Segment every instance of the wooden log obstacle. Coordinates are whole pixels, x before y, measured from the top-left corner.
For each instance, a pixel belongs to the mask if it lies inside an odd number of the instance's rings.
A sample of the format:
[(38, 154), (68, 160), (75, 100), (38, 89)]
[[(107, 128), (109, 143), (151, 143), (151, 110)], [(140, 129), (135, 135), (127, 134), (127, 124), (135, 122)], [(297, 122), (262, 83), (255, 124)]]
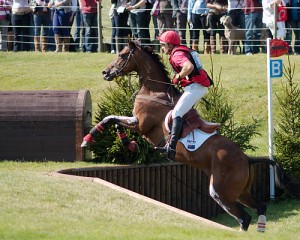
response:
[(82, 139), (89, 130), (92, 123), (92, 105), (90, 93), (86, 90), (81, 90), (77, 91), (0, 91), (0, 160), (19, 160), (40, 161), (44, 160), (63, 161), (68, 161), (83, 160), (88, 157), (89, 151), (80, 147)]

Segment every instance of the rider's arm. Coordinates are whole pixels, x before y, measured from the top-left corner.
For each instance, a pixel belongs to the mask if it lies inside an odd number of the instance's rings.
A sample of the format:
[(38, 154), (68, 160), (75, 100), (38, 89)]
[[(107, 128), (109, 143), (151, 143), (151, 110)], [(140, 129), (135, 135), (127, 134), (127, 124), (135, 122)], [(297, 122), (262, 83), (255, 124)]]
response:
[(178, 79), (182, 79), (189, 75), (190, 74), (191, 74), (194, 68), (194, 66), (191, 61), (188, 60), (184, 62), (181, 70), (177, 75), (176, 73), (176, 78)]

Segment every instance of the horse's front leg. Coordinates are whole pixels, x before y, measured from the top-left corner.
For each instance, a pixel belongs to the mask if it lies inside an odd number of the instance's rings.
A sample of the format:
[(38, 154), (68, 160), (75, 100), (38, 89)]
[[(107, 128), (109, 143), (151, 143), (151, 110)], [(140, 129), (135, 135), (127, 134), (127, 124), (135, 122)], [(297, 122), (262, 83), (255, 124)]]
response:
[(127, 128), (131, 130), (137, 131), (138, 124), (138, 120), (136, 117), (118, 116), (111, 115), (106, 117), (100, 122), (91, 129), (89, 133), (83, 139), (83, 143), (82, 141), (81, 147), (86, 147), (89, 145), (87, 144), (92, 144), (96, 135), (104, 130), (107, 125), (116, 124), (117, 126), (117, 131), (120, 138), (123, 144), (127, 146), (127, 148), (131, 151), (138, 151), (138, 147), (135, 141), (130, 142), (127, 138), (125, 131), (124, 132), (123, 127)]

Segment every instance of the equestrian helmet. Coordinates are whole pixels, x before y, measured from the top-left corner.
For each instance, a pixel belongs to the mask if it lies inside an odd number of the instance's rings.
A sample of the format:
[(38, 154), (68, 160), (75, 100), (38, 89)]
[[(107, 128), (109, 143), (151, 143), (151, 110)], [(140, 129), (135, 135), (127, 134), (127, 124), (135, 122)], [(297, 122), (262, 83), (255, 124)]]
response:
[(158, 39), (160, 42), (161, 43), (177, 45), (180, 45), (180, 38), (179, 34), (175, 31), (167, 31), (163, 33), (158, 37)]

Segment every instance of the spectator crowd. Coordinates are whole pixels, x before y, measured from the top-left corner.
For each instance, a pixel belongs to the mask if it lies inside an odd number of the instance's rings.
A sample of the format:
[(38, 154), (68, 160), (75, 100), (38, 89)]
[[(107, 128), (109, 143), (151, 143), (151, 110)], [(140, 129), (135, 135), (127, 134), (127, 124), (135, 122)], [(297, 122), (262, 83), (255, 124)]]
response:
[[(289, 53), (297, 55), (300, 53), (300, 0), (294, 0), (130, 0), (111, 0), (111, 2), (103, 2), (103, 4), (110, 4), (109, 18), (111, 23), (111, 32), (110, 53), (117, 53), (122, 49), (129, 35), (133, 38), (140, 39), (142, 45), (150, 45), (159, 50), (159, 45), (156, 37), (168, 30), (176, 30), (179, 34), (183, 45), (189, 45), (192, 49), (205, 54), (213, 54), (217, 52), (223, 54), (228, 52), (228, 40), (225, 36), (225, 29), (221, 20), (224, 15), (230, 16), (232, 25), (245, 31), (245, 38), (240, 40), (240, 53), (250, 55), (265, 52), (266, 38), (271, 37), (283, 39), (289, 43), (290, 47)], [(0, 0), (0, 51), (28, 51), (32, 50), (46, 52), (46, 51), (65, 52), (71, 51), (98, 52), (98, 1), (101, 5), (102, 0)], [(151, 31), (150, 23), (153, 25), (153, 31)], [(275, 6), (278, 10), (275, 17)], [(152, 40), (150, 34), (155, 34)]]

